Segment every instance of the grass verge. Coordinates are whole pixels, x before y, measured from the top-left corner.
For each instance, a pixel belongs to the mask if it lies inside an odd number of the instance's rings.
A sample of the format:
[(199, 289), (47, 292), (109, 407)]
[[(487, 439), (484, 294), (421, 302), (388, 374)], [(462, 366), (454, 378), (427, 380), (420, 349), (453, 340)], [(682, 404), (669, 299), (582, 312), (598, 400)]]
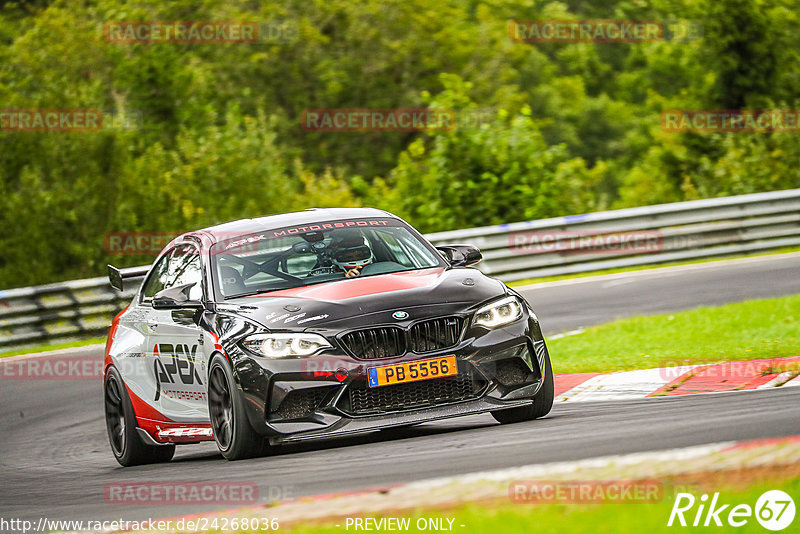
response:
[[(480, 533), (527, 534), (533, 532), (538, 534), (665, 533), (702, 530), (718, 532), (763, 533), (768, 531), (761, 526), (754, 515), (739, 520), (746, 519), (746, 525), (737, 528), (727, 524), (728, 514), (735, 505), (744, 504), (754, 510), (758, 499), (765, 491), (779, 489), (789, 494), (797, 502), (800, 498), (800, 476), (788, 479), (761, 480), (747, 489), (736, 489), (725, 484), (701, 491), (691, 491), (697, 499), (693, 508), (683, 514), (688, 526), (682, 527), (675, 521), (671, 527), (667, 525), (674, 502), (674, 495), (667, 495), (661, 502), (644, 504), (624, 503), (581, 504), (473, 504), (449, 510), (418, 510), (410, 514), (401, 513), (393, 517), (411, 518), (409, 532), (421, 532), (416, 526), (418, 520), (431, 518), (444, 520), (445, 527), (452, 518), (452, 531), (465, 534)], [(708, 505), (704, 508), (698, 527), (692, 526), (703, 491), (712, 496), (714, 492), (720, 492), (717, 508), (724, 504), (730, 504), (719, 516), (723, 527), (715, 526), (712, 519), (710, 527), (703, 527)], [(355, 530), (352, 526), (346, 530), (343, 518), (335, 524), (323, 525), (299, 525), (287, 529), (293, 534), (337, 534)], [(800, 520), (800, 516), (796, 518), (783, 532), (793, 532)]]
[(37, 346), (13, 350), (5, 352), (0, 352), (0, 358), (11, 356), (32, 354), (60, 349), (80, 347), (96, 344), (103, 344), (107, 341), (105, 337), (94, 337), (89, 339), (53, 344), (45, 344)]
[(797, 325), (800, 320), (800, 295), (771, 299), (753, 300), (716, 307), (705, 307), (678, 313), (628, 318), (589, 328), (582, 333), (553, 340), (548, 343), (555, 373), (592, 372), (606, 372), (724, 361), (736, 361), (800, 355), (800, 334)]

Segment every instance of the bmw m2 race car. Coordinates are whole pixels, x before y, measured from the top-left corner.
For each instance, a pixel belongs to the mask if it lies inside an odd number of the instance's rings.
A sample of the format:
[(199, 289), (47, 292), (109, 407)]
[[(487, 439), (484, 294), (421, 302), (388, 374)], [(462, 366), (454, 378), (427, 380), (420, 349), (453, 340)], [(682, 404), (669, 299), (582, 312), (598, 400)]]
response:
[(318, 209), (228, 223), (178, 236), (160, 254), (152, 267), (119, 270), (109, 265), (110, 284), (121, 290), (125, 279), (146, 276), (135, 298), (112, 322), (106, 347), (104, 385), (105, 413), (111, 449), (122, 466), (171, 460), (177, 444), (215, 440), (223, 456), (230, 460), (259, 456), (280, 443), (330, 437), (486, 412), (503, 424), (540, 418), (551, 410), (554, 392), (550, 360), (537, 317), (522, 296), (472, 267), (483, 258), (475, 247), (459, 244), (435, 247), (402, 219), (374, 208)]

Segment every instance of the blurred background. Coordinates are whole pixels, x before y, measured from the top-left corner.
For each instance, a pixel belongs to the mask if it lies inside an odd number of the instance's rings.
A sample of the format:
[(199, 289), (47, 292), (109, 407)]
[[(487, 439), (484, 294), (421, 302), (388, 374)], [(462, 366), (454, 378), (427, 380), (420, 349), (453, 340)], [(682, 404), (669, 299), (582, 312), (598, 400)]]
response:
[[(231, 220), (320, 206), (374, 206), (395, 212), (425, 233), (627, 207), (800, 187), (800, 142), (794, 133), (733, 134), (667, 133), (660, 128), (660, 112), (670, 109), (792, 109), (798, 107), (800, 43), (798, 2), (789, 0), (450, 1), (407, 0), (199, 1), (38, 1), (0, 2), (0, 105), (4, 109), (99, 109), (128, 118), (123, 125), (91, 132), (0, 132), (0, 287), (7, 288), (101, 275), (110, 258), (103, 245), (107, 232), (179, 232)], [(673, 21), (702, 31), (645, 43), (520, 43), (509, 38), (509, 19), (623, 19)], [(104, 24), (122, 20), (248, 21), (292, 27), (291, 38), (271, 42), (218, 44), (114, 43), (105, 39)], [(481, 117), (480, 123), (443, 132), (312, 132), (300, 128), (303, 110), (325, 108), (421, 108), (425, 107), (470, 111)], [(140, 265), (153, 257), (123, 256), (112, 259), (118, 265)]]

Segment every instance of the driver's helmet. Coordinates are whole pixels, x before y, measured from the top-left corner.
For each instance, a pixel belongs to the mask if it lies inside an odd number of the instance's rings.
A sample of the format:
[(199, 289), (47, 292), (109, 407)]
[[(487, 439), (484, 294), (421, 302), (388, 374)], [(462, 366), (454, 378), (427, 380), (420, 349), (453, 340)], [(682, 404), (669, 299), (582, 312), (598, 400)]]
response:
[(347, 234), (335, 240), (331, 245), (333, 263), (343, 271), (347, 271), (357, 268), (361, 268), (373, 262), (374, 258), (372, 250), (369, 245), (367, 240), (359, 233)]

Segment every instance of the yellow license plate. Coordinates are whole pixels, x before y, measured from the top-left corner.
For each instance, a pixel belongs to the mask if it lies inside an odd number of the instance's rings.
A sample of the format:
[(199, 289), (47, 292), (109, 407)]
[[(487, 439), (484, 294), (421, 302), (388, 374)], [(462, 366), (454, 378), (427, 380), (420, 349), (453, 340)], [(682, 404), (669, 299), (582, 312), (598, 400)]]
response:
[(452, 376), (458, 373), (455, 355), (411, 362), (367, 368), (369, 387), (376, 387), (401, 383)]

